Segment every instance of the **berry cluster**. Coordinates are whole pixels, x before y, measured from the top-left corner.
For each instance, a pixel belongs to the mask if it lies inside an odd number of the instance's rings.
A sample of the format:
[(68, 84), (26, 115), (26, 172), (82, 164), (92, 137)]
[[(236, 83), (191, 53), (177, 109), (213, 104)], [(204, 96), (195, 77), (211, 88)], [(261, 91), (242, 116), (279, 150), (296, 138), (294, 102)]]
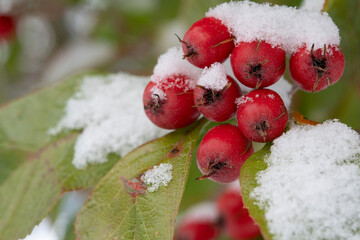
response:
[[(154, 74), (143, 95), (143, 101), (146, 114), (153, 123), (160, 127), (168, 129), (175, 129), (187, 126), (196, 120), (201, 113), (207, 119), (217, 122), (224, 122), (236, 116), (238, 126), (223, 124), (212, 129), (204, 136), (197, 153), (197, 161), (199, 169), (204, 175), (198, 179), (208, 178), (216, 182), (227, 183), (234, 181), (239, 177), (240, 168), (245, 161), (253, 152), (252, 142), (267, 142), (272, 141), (281, 135), (285, 130), (288, 120), (288, 112), (281, 97), (274, 91), (266, 88), (279, 81), (286, 68), (286, 52), (291, 53), (290, 64), (290, 73), (296, 85), (303, 90), (310, 92), (317, 92), (337, 82), (340, 78), (344, 69), (344, 56), (337, 45), (325, 44), (320, 48), (315, 49), (314, 44), (309, 48), (306, 42), (294, 52), (289, 52), (289, 48), (282, 48), (281, 44), (275, 45), (270, 43), (265, 39), (258, 39), (250, 41), (240, 41), (232, 34), (233, 30), (226, 26), (223, 21), (212, 16), (208, 16), (195, 22), (189, 29), (182, 39), (176, 35), (181, 43), (183, 52), (182, 57), (198, 69), (203, 69), (201, 74), (187, 73), (187, 68), (160, 77)], [(228, 75), (223, 63), (229, 56), (233, 73), (237, 80)], [(240, 83), (254, 90), (242, 96)]]
[(217, 199), (215, 206), (211, 204), (196, 206), (192, 208), (190, 213), (182, 219), (175, 233), (175, 240), (212, 240), (216, 239), (224, 232), (227, 237), (234, 240), (247, 240), (254, 239), (260, 236), (260, 231), (258, 226), (254, 222), (250, 216), (248, 211), (244, 206), (240, 190), (239, 188), (230, 187), (222, 192), (220, 196)]

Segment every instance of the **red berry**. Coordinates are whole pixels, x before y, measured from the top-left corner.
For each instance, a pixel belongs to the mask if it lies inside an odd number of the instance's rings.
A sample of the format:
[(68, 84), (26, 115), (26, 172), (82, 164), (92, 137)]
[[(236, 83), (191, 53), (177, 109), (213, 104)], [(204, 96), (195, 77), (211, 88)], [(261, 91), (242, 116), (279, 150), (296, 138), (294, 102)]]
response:
[(224, 227), (227, 235), (232, 239), (240, 240), (244, 240), (253, 239), (260, 236), (260, 230), (253, 220), (249, 215), (248, 210), (244, 207), (240, 190), (229, 189), (224, 192), (220, 196), (217, 201), (217, 206), (218, 210), (224, 221)]
[(250, 92), (246, 95), (238, 99), (237, 120), (239, 128), (246, 138), (256, 142), (269, 142), (280, 136), (285, 130), (288, 119), (288, 114), (283, 101), (277, 93), (269, 89), (258, 89)]
[(345, 60), (342, 52), (338, 46), (334, 45), (324, 45), (324, 49), (319, 48), (315, 50), (313, 45), (310, 51), (305, 47), (301, 48), (291, 56), (290, 61), (290, 72), (292, 77), (294, 81), (299, 87), (305, 91), (310, 92), (316, 92), (320, 91), (337, 82), (340, 78), (344, 70)]
[(220, 232), (217, 224), (205, 219), (201, 220), (197, 219), (197, 220), (184, 222), (180, 225), (175, 234), (174, 240), (216, 240)]
[(13, 18), (14, 17), (4, 15), (2, 16), (0, 16), (0, 40), (3, 39), (9, 39), (14, 35), (15, 31), (15, 22)]
[(193, 24), (184, 36), (183, 40), (179, 39), (181, 41), (184, 54), (184, 58), (194, 65), (201, 68), (207, 67), (216, 62), (222, 62), (226, 60), (230, 54), (234, 46), (233, 39), (234, 39), (229, 32), (227, 27), (221, 23), (221, 21), (215, 18), (211, 17), (206, 17), (199, 20)]
[(194, 102), (200, 112), (208, 119), (217, 122), (222, 122), (227, 120), (233, 117), (236, 111), (237, 106), (235, 102), (236, 99), (241, 96), (241, 91), (239, 86), (234, 79), (227, 75), (227, 80), (228, 82), (222, 90), (218, 91), (207, 88), (203, 86), (197, 86), (194, 90)]
[(236, 45), (231, 54), (231, 64), (235, 77), (244, 85), (251, 88), (261, 88), (269, 86), (277, 82), (285, 71), (285, 51), (278, 47), (274, 47), (266, 42), (264, 41), (254, 41), (252, 42), (242, 42)]
[(150, 82), (145, 89), (143, 96), (143, 103), (145, 112), (148, 118), (156, 125), (162, 128), (169, 129), (178, 129), (189, 125), (195, 121), (201, 113), (193, 106), (193, 91), (188, 88), (188, 81), (190, 81), (185, 75), (175, 75), (166, 78), (164, 81), (159, 81), (158, 83)]
[(238, 127), (228, 124), (224, 124), (215, 127), (208, 131), (200, 143), (197, 153), (197, 164), (201, 172), (206, 175), (199, 178), (199, 180), (208, 178), (216, 182), (225, 183), (233, 182), (239, 178), (240, 170), (241, 167), (246, 160), (254, 151), (251, 141), (245, 138)]

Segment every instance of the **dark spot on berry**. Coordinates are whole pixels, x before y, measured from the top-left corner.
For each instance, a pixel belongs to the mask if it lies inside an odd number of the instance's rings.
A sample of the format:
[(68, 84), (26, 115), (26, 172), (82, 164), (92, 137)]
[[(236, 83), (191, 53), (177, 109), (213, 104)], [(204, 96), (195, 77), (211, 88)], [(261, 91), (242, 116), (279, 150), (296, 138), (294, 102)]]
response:
[(264, 131), (268, 130), (269, 126), (270, 125), (266, 122), (268, 121), (263, 121), (255, 125), (255, 129), (259, 131)]
[(203, 95), (203, 97), (202, 95), (204, 102), (203, 100), (203, 105), (208, 105), (214, 103), (216, 101), (220, 101), (222, 100), (222, 96), (221, 92), (210, 90), (212, 89), (206, 89), (206, 91)]
[(262, 67), (262, 64), (258, 64), (256, 65), (249, 65), (250, 69), (249, 74), (250, 75), (259, 79), (263, 78), (262, 77), (261, 71)]
[(225, 221), (225, 217), (221, 214), (217, 219), (216, 223), (218, 227), (219, 226), (221, 228), (225, 227), (226, 223)]
[(314, 43), (311, 48), (310, 55), (311, 55), (312, 63), (313, 68), (315, 69), (318, 75), (318, 78), (321, 78), (326, 71), (326, 63), (327, 65), (326, 58), (326, 45), (324, 45), (324, 51), (322, 56), (318, 57), (314, 55)]
[(147, 110), (151, 110), (154, 114), (158, 114), (162, 112), (162, 104), (165, 102), (161, 100), (158, 94), (153, 94), (153, 96), (150, 101), (149, 101), (144, 105), (144, 109)]
[(264, 120), (259, 123), (255, 124), (255, 129), (264, 140), (265, 143), (267, 135), (267, 131), (270, 127), (270, 126), (268, 122)]
[(210, 161), (209, 164), (209, 169), (214, 169), (218, 170), (222, 169), (222, 168), (227, 166), (226, 162), (222, 161)]
[(320, 58), (312, 57), (312, 64), (317, 73), (320, 79), (320, 77), (323, 77), (321, 76), (325, 73), (326, 65), (326, 58), (324, 57), (325, 58)]

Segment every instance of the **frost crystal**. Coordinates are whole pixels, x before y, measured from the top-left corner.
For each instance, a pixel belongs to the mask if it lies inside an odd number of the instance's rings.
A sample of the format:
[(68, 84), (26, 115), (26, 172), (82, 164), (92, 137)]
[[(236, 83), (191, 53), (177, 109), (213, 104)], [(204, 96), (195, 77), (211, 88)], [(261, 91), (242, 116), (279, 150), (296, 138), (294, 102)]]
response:
[(158, 166), (155, 166), (151, 169), (147, 171), (142, 175), (141, 180), (148, 186), (147, 190), (150, 192), (153, 192), (157, 190), (162, 186), (167, 186), (170, 181), (172, 178), (172, 170), (173, 166), (170, 164), (166, 163), (162, 163)]
[(205, 16), (218, 18), (228, 27), (230, 32), (235, 36), (237, 43), (244, 41), (249, 42), (257, 40), (265, 40), (274, 46), (281, 46), (286, 52), (293, 52), (305, 44), (310, 49), (313, 43), (316, 48), (322, 48), (324, 44), (334, 44), (339, 45), (340, 41), (339, 30), (327, 13), (322, 13), (304, 9), (298, 9), (290, 7), (266, 4), (259, 4), (247, 1), (239, 1), (220, 4), (216, 7), (209, 10)]
[(316, 126), (294, 126), (287, 132), (275, 140), (271, 149), (271, 153), (266, 160), (268, 166), (266, 170), (259, 172), (257, 176), (258, 187), (254, 189), (250, 195), (265, 212), (269, 230), (275, 237), (274, 239), (285, 240), (290, 239), (294, 240), (307, 239), (317, 240), (324, 239), (342, 239), (351, 240), (360, 239), (360, 135), (349, 127), (333, 119)]
[(246, 96), (241, 96), (241, 97), (236, 99), (235, 102), (237, 105), (244, 104), (248, 102), (252, 102), (254, 101), (253, 98)]
[(210, 89), (216, 91), (221, 91), (226, 85), (228, 81), (227, 78), (226, 69), (224, 65), (219, 63), (213, 63), (209, 68), (207, 67), (204, 69), (198, 81), (198, 85), (205, 87), (206, 89)]
[(142, 95), (149, 78), (132, 76), (127, 74), (121, 73), (107, 76), (93, 76), (85, 77), (79, 90), (73, 97), (68, 100), (65, 110), (65, 114), (56, 127), (49, 130), (49, 134), (57, 134), (64, 130), (78, 130), (83, 129), (76, 142), (73, 163), (77, 168), (85, 168), (88, 164), (106, 162), (108, 153), (116, 153), (122, 156), (134, 148), (148, 141), (161, 136), (168, 132), (157, 127), (149, 121), (144, 112), (142, 102)]

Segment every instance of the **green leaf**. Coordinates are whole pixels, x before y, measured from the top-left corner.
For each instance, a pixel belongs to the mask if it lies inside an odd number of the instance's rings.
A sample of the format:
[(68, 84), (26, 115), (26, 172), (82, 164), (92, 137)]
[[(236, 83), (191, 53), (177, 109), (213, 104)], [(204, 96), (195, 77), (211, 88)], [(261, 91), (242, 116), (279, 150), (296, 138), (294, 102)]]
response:
[(67, 80), (58, 85), (45, 88), (7, 105), (3, 106), (0, 110), (0, 211), (0, 240), (9, 240), (22, 238), (29, 234), (33, 227), (41, 221), (50, 212), (64, 192), (74, 190), (93, 187), (111, 168), (120, 158), (115, 155), (110, 155), (106, 164), (89, 166), (86, 170), (78, 170), (72, 165), (73, 151), (78, 132), (68, 132), (59, 136), (53, 137), (47, 134), (48, 129), (55, 126), (64, 113), (64, 109), (67, 99), (74, 94), (83, 76), (79, 76)]
[[(83, 207), (78, 216), (76, 222), (76, 232), (79, 239), (148, 239), (173, 239), (175, 221), (179, 206), (188, 176), (190, 162), (195, 145), (201, 129), (206, 120), (201, 120), (187, 128), (173, 132), (155, 141), (150, 142), (129, 153), (100, 181)], [(162, 187), (158, 190), (154, 192), (138, 193), (136, 197), (130, 195), (127, 183), (135, 178), (139, 178), (145, 171), (161, 163), (169, 163), (173, 165), (172, 179), (169, 183), (167, 187)]]
[(257, 185), (256, 176), (258, 172), (266, 169), (267, 165), (264, 160), (267, 154), (270, 154), (270, 148), (271, 144), (267, 144), (260, 150), (255, 153), (247, 159), (241, 169), (240, 176), (240, 182), (244, 204), (249, 210), (251, 216), (259, 225), (264, 239), (271, 240), (273, 236), (269, 232), (267, 224), (265, 218), (265, 214), (264, 210), (259, 208), (259, 206), (255, 204), (254, 200), (250, 198), (250, 194)]

